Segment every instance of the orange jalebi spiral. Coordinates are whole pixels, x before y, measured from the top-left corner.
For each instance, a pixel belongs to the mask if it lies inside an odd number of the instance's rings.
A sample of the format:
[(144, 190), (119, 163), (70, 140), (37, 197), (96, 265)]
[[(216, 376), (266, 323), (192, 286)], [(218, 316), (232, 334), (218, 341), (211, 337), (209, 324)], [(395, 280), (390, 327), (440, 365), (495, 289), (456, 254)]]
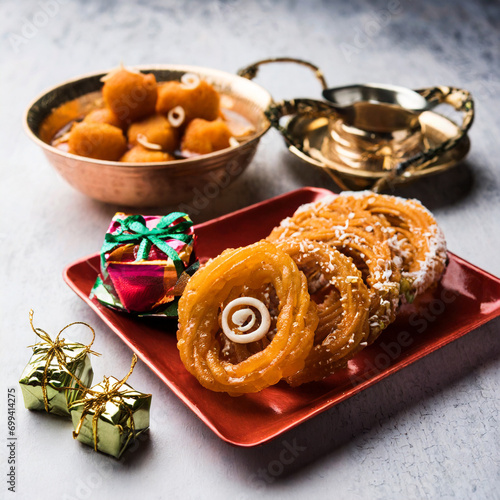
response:
[[(191, 278), (179, 302), (179, 329), (177, 334), (178, 346), (182, 362), (204, 387), (219, 392), (227, 392), (232, 395), (256, 392), (296, 373), (303, 368), (305, 360), (311, 349), (318, 320), (315, 303), (311, 301), (305, 276), (298, 269), (291, 257), (269, 242), (263, 241), (246, 247), (227, 250), (209, 262)], [(276, 331), (269, 335), (267, 345), (239, 362), (232, 362), (225, 359), (221, 337), (227, 335), (220, 332), (220, 310), (225, 311), (229, 301), (236, 297), (248, 301), (250, 289), (258, 296), (266, 286), (272, 288), (278, 302), (275, 324)], [(231, 329), (240, 324), (240, 331), (247, 329), (245, 333), (252, 334), (255, 328), (248, 329), (248, 324), (235, 320), (237, 310), (228, 323)], [(261, 316), (257, 322), (263, 324), (264, 318), (259, 309), (254, 317)], [(234, 329), (232, 335), (239, 335)], [(250, 305), (244, 311), (250, 309)]]
[(276, 242), (276, 246), (290, 255), (302, 271), (308, 276), (310, 295), (318, 301), (318, 312), (319, 322), (315, 334), (314, 346), (306, 359), (305, 367), (286, 379), (293, 386), (316, 380), (320, 380), (332, 374), (337, 368), (344, 367), (349, 359), (365, 346), (369, 335), (368, 319), (370, 303), (370, 297), (361, 275), (352, 260), (324, 243), (302, 240), (288, 240)]
[(371, 301), (369, 318), (370, 334), (367, 343), (372, 343), (378, 336), (395, 318), (399, 302), (400, 272), (392, 257), (391, 251), (384, 230), (384, 222), (364, 211), (352, 211), (340, 209), (336, 211), (330, 210), (327, 200), (301, 206), (292, 217), (283, 220), (279, 226), (273, 230), (267, 240), (275, 242), (290, 239), (304, 239), (324, 242), (350, 258), (361, 272), (370, 294)]
[(432, 214), (417, 200), (379, 194), (368, 191), (360, 192), (344, 192), (330, 203), (329, 207), (333, 210), (350, 210), (355, 211), (362, 210), (371, 214), (384, 222), (385, 231), (388, 235), (388, 240), (396, 260), (399, 259), (402, 270), (401, 290), (407, 300), (411, 302), (415, 296), (422, 293), (430, 286), (438, 281), (446, 266), (447, 259), (446, 242), (443, 234)]

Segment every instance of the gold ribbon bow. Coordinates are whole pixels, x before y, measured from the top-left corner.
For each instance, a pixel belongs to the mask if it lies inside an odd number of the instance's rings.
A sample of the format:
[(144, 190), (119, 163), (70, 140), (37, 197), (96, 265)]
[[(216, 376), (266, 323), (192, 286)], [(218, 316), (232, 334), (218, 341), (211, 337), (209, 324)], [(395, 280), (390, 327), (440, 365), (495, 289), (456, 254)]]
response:
[[(54, 340), (43, 330), (39, 328), (35, 328), (33, 324), (33, 319), (34, 311), (30, 310), (29, 315), (29, 319), (32, 331), (43, 341), (29, 346), (33, 348), (40, 346), (47, 349), (44, 357), (46, 361), (41, 384), (45, 410), (49, 413), (49, 405), (47, 393), (48, 373), (50, 364), (53, 358), (56, 358), (60, 369), (69, 374), (77, 383), (81, 388), (85, 388), (83, 384), (67, 367), (68, 363), (66, 355), (62, 349), (69, 344), (65, 344), (65, 338), (59, 338), (63, 331), (72, 326), (80, 324), (86, 326), (91, 330), (93, 337), (91, 343), (84, 347), (83, 353), (93, 354), (99, 356), (100, 354), (90, 349), (95, 339), (95, 331), (91, 326), (83, 322), (74, 322), (67, 325), (60, 331)], [(70, 387), (64, 387), (63, 389), (73, 390), (76, 388)]]
[(82, 399), (71, 402), (70, 408), (83, 404), (82, 414), (78, 424), (73, 434), (73, 438), (77, 439), (87, 413), (93, 412), (92, 425), (94, 445), (94, 449), (97, 451), (98, 432), (97, 431), (98, 421), (102, 413), (105, 411), (107, 402), (111, 402), (126, 409), (130, 420), (130, 425), (132, 433), (131, 437), (135, 437), (135, 428), (132, 410), (125, 404), (124, 399), (128, 396), (131, 391), (119, 391), (132, 373), (137, 361), (137, 357), (134, 352), (130, 370), (124, 378), (112, 384), (110, 382), (108, 377), (104, 377), (103, 382), (100, 384), (103, 388), (102, 392), (91, 389), (85, 389), (85, 393)]

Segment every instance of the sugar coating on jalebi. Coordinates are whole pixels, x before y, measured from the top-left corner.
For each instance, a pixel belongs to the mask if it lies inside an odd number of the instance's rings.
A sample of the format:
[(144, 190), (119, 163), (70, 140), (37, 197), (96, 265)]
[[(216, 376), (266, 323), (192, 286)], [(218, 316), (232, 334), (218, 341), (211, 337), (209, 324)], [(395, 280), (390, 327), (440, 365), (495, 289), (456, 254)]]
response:
[(324, 243), (305, 240), (291, 240), (276, 242), (276, 246), (290, 255), (308, 278), (310, 294), (318, 301), (318, 313), (319, 321), (315, 336), (314, 346), (306, 359), (305, 367), (286, 379), (293, 387), (306, 382), (322, 379), (332, 374), (336, 368), (344, 367), (349, 359), (365, 346), (369, 335), (368, 319), (370, 303), (370, 297), (361, 275), (351, 259)]
[[(191, 278), (179, 302), (179, 329), (177, 335), (179, 352), (182, 362), (204, 387), (219, 392), (227, 392), (232, 395), (255, 392), (277, 383), (281, 378), (290, 376), (303, 368), (306, 357), (311, 349), (318, 320), (315, 303), (311, 301), (305, 277), (291, 257), (268, 242), (264, 241), (246, 247), (227, 250), (209, 262)], [(224, 353), (221, 339), (221, 313), (236, 297), (250, 296), (249, 290), (259, 294), (267, 286), (271, 287), (278, 300), (277, 315), (271, 323), (271, 328), (276, 327), (263, 347), (239, 362), (228, 361)], [(233, 312), (227, 323), (238, 333), (245, 324), (241, 317), (235, 316)], [(254, 343), (236, 344), (248, 350)], [(255, 316), (260, 316), (259, 311), (254, 311)], [(260, 320), (252, 327), (259, 327)], [(253, 308), (249, 303), (245, 308)], [(250, 329), (245, 334), (254, 331)]]
[(415, 295), (421, 294), (430, 286), (439, 280), (446, 266), (447, 258), (446, 242), (443, 234), (432, 214), (418, 200), (378, 194), (368, 191), (360, 192), (343, 192), (329, 205), (333, 209), (339, 207), (366, 211), (389, 224), (385, 229), (389, 236), (389, 243), (395, 256), (400, 257), (402, 261), (402, 273), (401, 290), (407, 300), (411, 301)]
[(400, 284), (400, 273), (397, 263), (393, 258), (386, 236), (383, 230), (385, 223), (367, 212), (342, 209), (333, 212), (329, 207), (329, 202), (322, 201), (301, 206), (292, 217), (283, 220), (280, 226), (273, 230), (268, 239), (275, 242), (290, 239), (305, 239), (324, 242), (351, 258), (361, 273), (369, 291), (371, 300), (369, 321), (370, 327), (370, 335), (367, 342), (372, 343), (378, 336), (395, 318), (399, 302)]

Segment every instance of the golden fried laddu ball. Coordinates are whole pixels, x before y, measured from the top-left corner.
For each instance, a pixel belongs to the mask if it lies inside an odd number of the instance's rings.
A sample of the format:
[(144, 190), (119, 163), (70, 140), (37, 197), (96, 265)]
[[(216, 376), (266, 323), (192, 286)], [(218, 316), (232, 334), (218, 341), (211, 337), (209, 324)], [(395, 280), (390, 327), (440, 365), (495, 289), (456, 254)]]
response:
[(102, 91), (105, 104), (114, 112), (121, 121), (128, 123), (138, 120), (154, 113), (157, 99), (157, 86), (154, 74), (145, 74), (132, 72), (125, 69), (121, 69), (112, 74), (105, 82)]
[(209, 121), (197, 118), (191, 121), (187, 127), (181, 143), (181, 150), (190, 153), (205, 154), (224, 149), (230, 146), (230, 139), (232, 135), (227, 125), (224, 121), (220, 120)]
[(101, 123), (105, 123), (119, 128), (123, 128), (123, 124), (117, 116), (111, 109), (107, 108), (99, 108), (101, 109), (96, 109), (87, 114), (83, 120), (84, 122)]
[(69, 152), (78, 155), (101, 160), (117, 161), (127, 149), (127, 143), (121, 129), (111, 125), (103, 123), (81, 122), (73, 127), (68, 140)]
[(158, 88), (158, 100), (156, 106), (157, 112), (166, 115), (171, 110), (178, 106), (183, 107), (185, 114), (185, 124), (195, 118), (202, 118), (206, 120), (215, 120), (219, 115), (219, 94), (210, 84), (201, 79), (195, 88), (186, 88), (181, 82), (173, 81), (161, 84)]
[(175, 159), (172, 155), (166, 152), (155, 150), (151, 150), (144, 147), (140, 145), (136, 145), (122, 156), (120, 160), (122, 162), (161, 162), (170, 161)]
[(138, 144), (138, 137), (143, 136), (150, 143), (159, 145), (163, 151), (173, 152), (178, 146), (178, 132), (163, 115), (156, 114), (141, 121), (131, 124), (128, 130), (127, 136), (130, 143), (135, 145)]

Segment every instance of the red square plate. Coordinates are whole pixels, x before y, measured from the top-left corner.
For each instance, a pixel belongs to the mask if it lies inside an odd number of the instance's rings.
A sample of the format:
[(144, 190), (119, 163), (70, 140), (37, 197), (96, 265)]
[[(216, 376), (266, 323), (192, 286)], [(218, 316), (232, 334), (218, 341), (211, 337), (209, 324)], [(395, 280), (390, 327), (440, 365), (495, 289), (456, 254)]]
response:
[[(99, 270), (99, 256), (95, 255), (78, 261), (68, 267), (64, 272), (65, 281), (99, 316), (170, 388), (191, 410), (222, 439), (235, 445), (249, 447), (264, 443), (320, 413), (487, 322), (500, 314), (500, 280), (450, 253), (450, 261), (445, 274), (437, 288), (424, 294), (417, 302), (401, 309), (397, 319), (376, 342), (356, 355), (347, 368), (321, 382), (308, 384), (293, 389), (282, 383), (257, 393), (236, 398), (204, 389), (183, 367), (176, 346), (176, 320), (137, 318), (105, 308), (88, 296)], [(196, 226), (199, 256), (202, 260), (216, 256), (226, 248), (247, 245), (265, 237), (284, 217), (291, 215), (300, 204), (317, 200), (332, 193), (323, 189), (303, 188)]]

